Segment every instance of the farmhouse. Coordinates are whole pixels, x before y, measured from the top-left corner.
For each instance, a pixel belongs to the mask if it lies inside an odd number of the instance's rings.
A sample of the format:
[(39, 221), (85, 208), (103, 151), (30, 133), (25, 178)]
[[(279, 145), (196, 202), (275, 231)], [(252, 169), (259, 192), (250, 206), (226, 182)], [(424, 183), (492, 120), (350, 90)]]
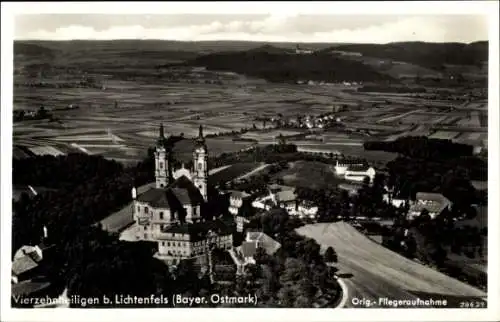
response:
[(207, 188), (208, 168), (207, 163), (208, 153), (201, 125), (193, 153), (194, 169), (187, 169), (183, 166), (175, 171), (172, 168), (172, 149), (164, 135), (163, 125), (160, 125), (160, 133), (157, 143), (155, 154), (155, 186), (138, 196), (135, 188), (132, 189), (133, 207), (133, 217), (136, 224), (135, 236), (137, 240), (145, 240), (158, 242), (158, 251), (155, 256), (168, 262), (176, 264), (181, 260), (205, 253), (212, 244), (224, 248), (232, 247), (232, 226), (220, 221), (203, 221), (201, 215), (201, 206), (207, 202)]
[(304, 218), (304, 217), (313, 219), (314, 218), (315, 218), (319, 209), (315, 204), (310, 201), (302, 201), (302, 202), (298, 204), (297, 213), (298, 211), (299, 217)]
[(411, 203), (409, 211), (407, 216), (410, 220), (415, 218), (419, 216), (424, 209), (428, 211), (430, 217), (434, 219), (434, 218), (442, 213), (445, 209), (449, 209), (451, 206), (451, 202), (445, 197), (441, 193), (436, 193), (418, 192), (416, 195), (416, 200)]
[(273, 255), (282, 245), (269, 236), (262, 232), (255, 232), (247, 232), (245, 240), (242, 245), (230, 250), (229, 252), (233, 260), (237, 267), (237, 275), (241, 275), (245, 274), (245, 267), (250, 264), (255, 264), (255, 260), (254, 257), (257, 252), (257, 248), (262, 248), (266, 254)]
[(392, 195), (387, 193), (383, 195), (383, 201), (388, 204), (390, 204), (397, 208), (398, 208), (405, 204), (407, 201), (406, 199), (394, 198), (391, 196)]
[(291, 212), (296, 213), (297, 209), (297, 197), (295, 193), (295, 188), (286, 186), (282, 186), (274, 184), (268, 186), (269, 194), (263, 197), (259, 198), (252, 202), (252, 207), (259, 209), (270, 210), (272, 207), (277, 206), (284, 208), (290, 213)]
[(47, 291), (51, 284), (42, 278), (41, 274), (40, 267), (44, 258), (49, 256), (53, 247), (42, 244), (34, 246), (22, 246), (20, 249), (16, 251), (12, 264), (11, 274), (12, 296), (19, 296), (28, 295), (32, 296), (39, 295)]
[(338, 159), (334, 168), (337, 176), (343, 177), (347, 180), (358, 182), (362, 182), (367, 177), (369, 178), (371, 183), (373, 182), (376, 172), (374, 168), (362, 163), (356, 164), (351, 164), (343, 162), (339, 162)]

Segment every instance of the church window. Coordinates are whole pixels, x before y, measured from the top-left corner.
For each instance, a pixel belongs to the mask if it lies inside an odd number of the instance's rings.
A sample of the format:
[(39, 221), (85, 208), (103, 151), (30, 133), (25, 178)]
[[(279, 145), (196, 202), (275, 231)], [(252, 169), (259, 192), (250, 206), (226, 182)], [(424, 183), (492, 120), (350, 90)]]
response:
[(159, 213), (159, 218), (162, 219), (164, 218), (164, 213), (162, 212)]
[(198, 170), (202, 170), (203, 168), (203, 164), (204, 163), (200, 162), (198, 164)]
[(164, 184), (160, 184), (160, 187), (163, 188), (164, 186)]
[(170, 242), (167, 242), (167, 246), (170, 247)]
[(147, 207), (145, 207), (145, 213), (148, 214), (149, 212), (149, 208)]
[(162, 169), (163, 169), (163, 162), (160, 161), (159, 164), (159, 168)]

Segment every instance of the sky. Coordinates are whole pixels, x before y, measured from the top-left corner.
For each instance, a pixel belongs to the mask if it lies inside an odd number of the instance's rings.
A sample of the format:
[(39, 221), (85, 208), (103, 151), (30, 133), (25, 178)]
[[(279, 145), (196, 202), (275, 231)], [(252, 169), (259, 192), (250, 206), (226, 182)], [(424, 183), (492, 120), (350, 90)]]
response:
[(69, 40), (76, 39), (99, 40), (124, 39), (152, 39), (190, 41), (213, 40), (229, 40), (287, 42), (368, 43), (384, 43), (404, 41), (451, 42), (470, 42), (488, 40), (488, 23), (486, 17), (479, 15), (334, 15), (320, 15), (284, 13), (280, 14), (188, 14), (136, 14), (39, 14), (19, 15), (14, 18), (14, 37), (18, 40)]

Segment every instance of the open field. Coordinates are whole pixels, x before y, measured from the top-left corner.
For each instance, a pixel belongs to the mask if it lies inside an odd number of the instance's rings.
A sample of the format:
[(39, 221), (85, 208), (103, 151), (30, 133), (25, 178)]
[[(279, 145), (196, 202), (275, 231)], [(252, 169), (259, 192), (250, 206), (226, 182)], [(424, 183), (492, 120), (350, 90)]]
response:
[(352, 277), (344, 278), (349, 290), (348, 306), (353, 307), (351, 299), (355, 297), (370, 300), (375, 304), (369, 307), (381, 307), (377, 300), (384, 297), (401, 300), (406, 299), (446, 299), (448, 303), (448, 308), (457, 307), (461, 301), (469, 301), (475, 298), (486, 298), (486, 293), (482, 291), (406, 258), (383, 247), (370, 240), (348, 224), (344, 222), (330, 223), (308, 225), (297, 229), (298, 233), (314, 239), (325, 249), (329, 246), (333, 246), (338, 255), (338, 261), (339, 275), (348, 274)]
[(298, 161), (290, 164), (290, 167), (274, 175), (274, 176), (283, 180), (285, 185), (304, 187), (315, 189), (323, 189), (335, 187), (343, 180), (335, 176), (333, 166), (321, 162), (303, 161)]
[[(183, 135), (187, 139), (178, 143), (175, 150), (181, 161), (191, 160), (192, 146), (191, 138), (197, 136), (199, 124), (203, 124), (205, 134), (228, 133), (255, 126), (256, 130), (240, 135), (236, 134), (207, 139), (207, 144), (211, 155), (241, 150), (249, 147), (254, 142), (260, 144), (275, 144), (277, 135), (292, 136), (303, 133), (310, 134), (306, 129), (272, 129), (269, 121), (263, 130), (263, 121), (255, 121), (260, 117), (275, 117), (280, 114), (287, 118), (303, 115), (331, 112), (338, 106), (345, 106), (344, 110), (335, 113), (347, 130), (339, 134), (329, 130), (318, 133), (323, 141), (291, 138), (287, 140), (305, 149), (316, 148), (358, 157), (366, 157), (369, 161), (390, 160), (392, 156), (363, 151), (363, 141), (375, 139), (392, 139), (406, 135), (427, 135), (436, 132), (434, 136), (466, 141), (470, 144), (481, 144), (485, 138), (475, 132), (486, 132), (487, 118), (487, 103), (483, 101), (465, 103), (422, 98), (403, 93), (380, 93), (356, 92), (355, 88), (338, 84), (326, 86), (305, 86), (259, 82), (244, 76), (234, 76), (234, 79), (218, 84), (194, 83), (179, 83), (142, 78), (132, 81), (103, 78), (101, 88), (33, 88), (26, 86), (16, 86), (14, 90), (14, 108), (36, 109), (41, 105), (52, 112), (57, 121), (25, 121), (14, 124), (14, 144), (29, 147), (53, 147), (52, 153), (71, 151), (81, 151), (92, 154), (100, 154), (119, 160), (140, 160), (154, 143), (157, 136), (159, 123), (163, 121), (167, 135)], [(222, 73), (204, 71), (206, 77), (221, 79)], [(47, 83), (61, 82), (60, 75), (54, 78), (47, 76), (42, 80)], [(67, 107), (71, 104), (80, 108), (68, 110), (53, 110)], [(472, 110), (470, 119), (462, 105)], [(199, 70), (193, 67), (189, 74), (200, 74)], [(449, 106), (455, 106), (457, 110), (449, 110)], [(21, 157), (22, 152), (16, 152), (16, 157)], [(236, 138), (250, 139), (245, 142)], [(428, 126), (434, 126), (430, 132)]]
[(252, 172), (253, 171), (262, 167), (262, 163), (253, 163), (237, 163), (230, 166), (221, 170), (216, 172), (209, 176), (208, 183), (211, 185), (215, 185), (221, 182), (228, 182), (236, 179)]

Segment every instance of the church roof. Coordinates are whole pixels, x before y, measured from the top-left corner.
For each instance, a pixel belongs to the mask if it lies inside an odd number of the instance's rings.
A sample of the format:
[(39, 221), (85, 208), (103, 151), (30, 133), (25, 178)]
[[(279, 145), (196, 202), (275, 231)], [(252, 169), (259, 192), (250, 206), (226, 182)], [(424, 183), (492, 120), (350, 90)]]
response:
[(146, 203), (157, 208), (175, 208), (179, 203), (182, 205), (200, 205), (203, 201), (203, 197), (199, 191), (194, 185), (192, 181), (185, 176), (181, 176), (166, 188), (152, 188), (141, 194), (137, 198), (138, 201)]
[(182, 204), (201, 204), (203, 201), (203, 197), (199, 191), (191, 180), (185, 176), (182, 176), (177, 179), (168, 187)]

